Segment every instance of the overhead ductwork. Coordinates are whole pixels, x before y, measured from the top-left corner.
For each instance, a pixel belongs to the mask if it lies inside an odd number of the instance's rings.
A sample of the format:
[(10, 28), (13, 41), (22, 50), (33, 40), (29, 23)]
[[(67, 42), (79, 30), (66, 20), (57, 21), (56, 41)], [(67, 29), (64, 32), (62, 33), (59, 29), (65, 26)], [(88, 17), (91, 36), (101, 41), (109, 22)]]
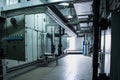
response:
[(50, 9), (49, 7), (48, 10), (47, 9), (46, 14), (50, 17), (57, 23), (62, 27), (65, 29), (69, 36), (77, 36), (77, 35), (74, 30), (70, 28), (70, 25), (69, 27), (66, 23), (65, 25), (65, 20), (64, 20)]

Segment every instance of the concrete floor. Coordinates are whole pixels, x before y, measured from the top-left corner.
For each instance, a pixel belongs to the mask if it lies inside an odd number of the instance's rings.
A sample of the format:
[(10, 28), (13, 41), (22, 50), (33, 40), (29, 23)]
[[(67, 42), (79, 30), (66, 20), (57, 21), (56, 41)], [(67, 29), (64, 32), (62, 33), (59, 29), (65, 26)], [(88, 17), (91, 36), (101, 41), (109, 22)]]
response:
[(58, 66), (56, 66), (55, 62), (52, 63), (46, 67), (40, 67), (29, 72), (19, 76), (13, 79), (10, 80), (92, 80), (92, 58), (88, 57), (78, 54), (72, 55), (74, 54), (70, 54), (66, 56), (60, 59), (59, 58)]

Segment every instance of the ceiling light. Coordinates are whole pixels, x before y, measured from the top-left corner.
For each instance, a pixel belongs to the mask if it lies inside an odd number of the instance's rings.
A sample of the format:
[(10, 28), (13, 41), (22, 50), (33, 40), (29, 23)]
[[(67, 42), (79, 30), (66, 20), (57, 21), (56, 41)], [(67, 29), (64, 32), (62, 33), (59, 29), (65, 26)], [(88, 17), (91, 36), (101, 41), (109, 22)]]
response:
[(59, 5), (65, 6), (69, 6), (69, 3), (60, 3)]
[(72, 15), (68, 15), (68, 16), (66, 17), (70, 19), (74, 17)]

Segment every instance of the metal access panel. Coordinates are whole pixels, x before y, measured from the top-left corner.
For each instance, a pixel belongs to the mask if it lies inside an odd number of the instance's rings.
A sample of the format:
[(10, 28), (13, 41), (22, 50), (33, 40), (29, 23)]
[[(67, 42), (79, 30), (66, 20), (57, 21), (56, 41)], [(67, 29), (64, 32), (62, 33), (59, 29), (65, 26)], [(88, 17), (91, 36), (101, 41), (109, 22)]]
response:
[(36, 22), (35, 26), (37, 26), (37, 29), (43, 32), (46, 32), (46, 22), (47, 22), (46, 18), (46, 14), (42, 13), (38, 14), (36, 14), (35, 17)]
[(47, 36), (46, 40), (47, 38), (46, 45), (46, 51), (47, 53), (51, 53), (51, 38)]
[[(31, 15), (25, 15), (25, 24), (26, 28), (33, 29), (34, 29), (35, 25), (35, 15), (33, 14), (29, 14)], [(36, 26), (37, 26), (37, 25), (36, 24)]]
[(32, 41), (33, 38), (32, 33), (32, 29), (25, 29), (25, 46), (26, 44), (25, 48), (26, 54), (26, 59), (28, 62), (32, 62), (33, 60), (33, 39)]
[(5, 35), (3, 39), (3, 44), (6, 44), (4, 45), (6, 53), (6, 58), (9, 59), (16, 60), (25, 61), (25, 20), (24, 22), (25, 18), (24, 15), (19, 15), (17, 16), (11, 17), (6, 20), (5, 33)]
[(37, 46), (38, 50), (37, 48), (38, 52), (37, 50), (38, 54), (38, 59), (40, 59), (41, 53), (41, 32), (38, 32), (37, 36), (38, 40), (37, 38), (37, 44), (38, 48)]
[(37, 53), (38, 49), (37, 51), (38, 47), (38, 44), (37, 39), (38, 41), (37, 35), (37, 31), (34, 30), (32, 31), (33, 35), (33, 60), (37, 60), (38, 52)]

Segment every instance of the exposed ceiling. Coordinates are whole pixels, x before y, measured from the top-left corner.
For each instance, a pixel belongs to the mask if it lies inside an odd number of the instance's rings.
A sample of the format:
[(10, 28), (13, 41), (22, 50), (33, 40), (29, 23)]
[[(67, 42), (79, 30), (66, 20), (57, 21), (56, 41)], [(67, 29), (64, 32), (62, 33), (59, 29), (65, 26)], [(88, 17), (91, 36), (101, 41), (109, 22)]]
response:
[[(65, 24), (67, 24), (69, 28), (71, 28), (73, 32), (74, 32), (78, 35), (82, 33), (82, 34), (87, 33), (91, 33), (92, 31), (93, 14), (92, 11), (92, 0), (46, 0), (46, 2), (51, 2), (56, 3), (53, 8), (56, 8), (58, 11), (57, 13), (56, 10), (54, 9), (53, 12), (56, 12), (57, 15), (63, 20)], [(58, 15), (61, 14), (63, 15)]]
[[(16, 14), (21, 13), (19, 12), (23, 13), (27, 13), (25, 14), (32, 12), (37, 12), (35, 11), (39, 12), (42, 11), (38, 8), (41, 6), (47, 7), (52, 10), (53, 14), (52, 15), (53, 16), (54, 16), (53, 13), (54, 14), (60, 19), (57, 19), (58, 22), (64, 24), (60, 26), (64, 26), (65, 29), (69, 31), (69, 34), (74, 34), (78, 35), (78, 34), (91, 32), (92, 28), (93, 17), (92, 8), (92, 0), (33, 0), (34, 1), (29, 1), (25, 3), (17, 4), (15, 8), (15, 5), (11, 5), (11, 7), (9, 6), (3, 7), (3, 12), (7, 12), (8, 10), (8, 13), (7, 14), (15, 12)], [(28, 12), (24, 10), (28, 10), (30, 8), (29, 12)], [(17, 13), (16, 12), (16, 10), (18, 10)], [(46, 10), (45, 8), (44, 11)], [(42, 1), (42, 3), (40, 2)], [(55, 18), (54, 20), (56, 20)], [(69, 27), (69, 30), (68, 29)]]
[(58, 4), (56, 4), (56, 6), (58, 9), (64, 16), (68, 21), (67, 24), (71, 25), (73, 27), (77, 34), (84, 33), (88, 33), (89, 31), (89, 34), (92, 30), (93, 15), (92, 10), (92, 1), (78, 0), (80, 1), (77, 0), (77, 3), (76, 1), (72, 2), (67, 2), (69, 3), (66, 2)]

